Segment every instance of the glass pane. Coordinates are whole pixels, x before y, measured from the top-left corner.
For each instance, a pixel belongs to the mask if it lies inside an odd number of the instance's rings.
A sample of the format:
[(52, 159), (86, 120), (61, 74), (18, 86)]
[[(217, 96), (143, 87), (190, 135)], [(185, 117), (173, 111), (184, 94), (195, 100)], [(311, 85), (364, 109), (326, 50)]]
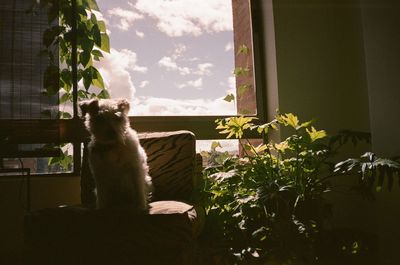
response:
[[(73, 171), (73, 149), (72, 144), (65, 144), (60, 147), (52, 147), (41, 144), (18, 144), (15, 150), (11, 150), (9, 153), (11, 157), (16, 157), (12, 154), (16, 153), (19, 158), (6, 158), (0, 159), (0, 168), (5, 172), (0, 174), (1, 175), (21, 175), (21, 173), (11, 172), (15, 169), (20, 169), (22, 168), (29, 169), (32, 175), (37, 174), (67, 173)], [(62, 150), (60, 157), (49, 157), (47, 156), (57, 153), (58, 155), (56, 148)], [(7, 173), (7, 169), (11, 169), (11, 171)]]
[(237, 115), (235, 100), (228, 102), (224, 99), (229, 93), (236, 97), (236, 82), (233, 73), (235, 66), (235, 55), (233, 29), (232, 0), (133, 0), (129, 1), (121, 0), (108, 1), (104, 0), (97, 0), (109, 32), (112, 50), (97, 66), (102, 74), (113, 98), (121, 97), (129, 99), (132, 104), (130, 115)]
[(203, 167), (209, 166), (217, 163), (221, 163), (226, 157), (233, 155), (239, 155), (239, 144), (238, 140), (235, 139), (231, 140), (196, 140), (196, 152), (201, 154), (203, 159)]

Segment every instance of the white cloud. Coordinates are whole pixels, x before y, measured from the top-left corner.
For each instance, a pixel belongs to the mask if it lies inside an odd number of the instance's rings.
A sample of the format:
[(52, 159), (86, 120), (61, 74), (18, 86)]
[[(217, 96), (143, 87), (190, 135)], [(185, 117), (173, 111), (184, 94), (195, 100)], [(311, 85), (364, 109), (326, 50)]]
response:
[(137, 55), (133, 51), (126, 49), (119, 50), (111, 49), (110, 54), (104, 53), (104, 58), (99, 62), (95, 62), (95, 65), (99, 70), (102, 75), (107, 88), (113, 98), (125, 98), (131, 101), (136, 91), (130, 71), (134, 71), (142, 73), (147, 71), (147, 67), (139, 66), (137, 62)]
[(228, 42), (225, 46), (225, 50), (226, 52), (231, 51), (234, 49), (234, 46), (232, 42)]
[(178, 87), (179, 88), (192, 87), (197, 89), (200, 90), (202, 89), (203, 82), (202, 78), (199, 78), (195, 80), (191, 80), (186, 82), (182, 84), (179, 84)]
[(187, 51), (187, 46), (183, 44), (178, 44), (175, 49), (172, 54), (172, 58), (177, 59), (183, 56), (182, 55), (182, 54)]
[(144, 32), (138, 31), (140, 30), (135, 30), (136, 37), (137, 36), (140, 38), (144, 38), (145, 35)]
[(227, 31), (232, 31), (232, 9), (230, 1), (224, 0), (171, 0), (167, 1), (163, 0), (138, 0), (135, 6), (137, 10), (157, 20), (157, 26), (159, 30), (172, 37), (177, 37), (185, 35), (191, 35), (198, 36), (206, 32), (209, 33)]
[(150, 82), (147, 80), (143, 81), (139, 84), (140, 89), (141, 88), (143, 88), (149, 85)]
[(119, 6), (108, 11), (108, 15), (109, 15), (111, 21), (110, 25), (114, 26), (123, 31), (127, 31), (133, 24), (133, 22), (144, 18), (144, 16), (143, 15), (133, 11), (120, 8)]
[(210, 67), (211, 69), (214, 65), (211, 63), (202, 63), (197, 65), (197, 72), (196, 70), (195, 74), (200, 75), (211, 75)]
[(133, 106), (131, 115), (152, 115), (157, 116), (180, 115), (236, 115), (236, 110), (234, 104), (226, 102), (222, 98), (212, 99), (172, 99), (168, 98), (146, 97), (139, 97), (133, 101)]
[(157, 64), (161, 67), (167, 68), (165, 69), (172, 71), (177, 71), (182, 75), (186, 75), (190, 74), (190, 69), (187, 67), (182, 67), (178, 66), (176, 62), (170, 57), (166, 56), (165, 56), (159, 60)]

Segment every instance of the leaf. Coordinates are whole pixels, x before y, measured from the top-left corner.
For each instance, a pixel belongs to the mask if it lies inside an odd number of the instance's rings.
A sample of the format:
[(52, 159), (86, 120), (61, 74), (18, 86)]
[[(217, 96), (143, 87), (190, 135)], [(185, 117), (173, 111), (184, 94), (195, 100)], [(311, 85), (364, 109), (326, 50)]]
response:
[(88, 98), (89, 93), (87, 91), (83, 90), (78, 90), (78, 95), (79, 99), (88, 99), (89, 97)]
[(60, 119), (71, 119), (72, 117), (72, 115), (70, 113), (62, 111), (59, 112)]
[(106, 33), (106, 25), (104, 21), (99, 20), (98, 19), (97, 24), (101, 33)]
[(43, 85), (46, 90), (48, 96), (51, 96), (57, 94), (60, 88), (59, 83), (60, 78), (59, 77), (59, 67), (55, 65), (49, 65), (46, 69), (44, 75)]
[(219, 144), (221, 143), (217, 141), (213, 141), (211, 144), (211, 150), (214, 151), (215, 151), (217, 147), (222, 148), (221, 144)]
[(84, 51), (79, 54), (79, 60), (83, 67), (86, 67), (88, 64), (90, 60), (91, 56), (89, 52), (85, 51)]
[(246, 93), (249, 90), (250, 86), (246, 84), (243, 84), (239, 86), (237, 92), (239, 97)]
[(91, 68), (88, 68), (82, 71), (82, 73), (83, 83), (86, 90), (88, 90), (92, 82), (92, 72)]
[(240, 54), (248, 54), (249, 50), (249, 48), (244, 44), (242, 44), (239, 48), (237, 53)]
[(98, 6), (96, 0), (87, 0), (87, 1), (89, 8), (93, 10), (100, 11)]
[(290, 126), (296, 129), (298, 128), (299, 122), (298, 117), (294, 115), (291, 113), (286, 113), (288, 114), (280, 115), (281, 120), (282, 120), (284, 125), (286, 126)]
[(287, 141), (283, 141), (283, 142), (274, 145), (275, 149), (280, 152), (285, 152), (285, 150), (289, 148), (289, 145)]
[(226, 98), (222, 99), (228, 102), (232, 102), (235, 98), (236, 97), (232, 94), (228, 94), (227, 96), (224, 97)]
[(313, 127), (311, 127), (311, 130), (307, 129), (306, 130), (309, 136), (310, 136), (311, 142), (313, 142), (319, 139), (321, 139), (327, 136), (326, 132), (323, 130), (318, 131)]
[(96, 24), (92, 27), (91, 32), (91, 33), (93, 37), (94, 43), (99, 47), (101, 47), (101, 44), (102, 40), (100, 30), (97, 24)]
[(72, 97), (70, 96), (73, 96), (69, 93), (67, 93), (63, 94), (60, 98), (60, 102), (58, 103), (62, 104), (70, 100), (72, 101)]
[(105, 89), (103, 89), (97, 96), (98, 98), (103, 99), (109, 99), (110, 97), (110, 96), (109, 92)]
[(92, 55), (99, 57), (104, 57), (100, 50), (93, 50), (91, 51)]
[(259, 144), (259, 145), (255, 147), (254, 145), (250, 151), (255, 155), (258, 155), (263, 153), (264, 151), (268, 149), (268, 146), (265, 144)]
[(43, 34), (43, 44), (47, 47), (49, 47), (56, 39), (56, 38), (61, 32), (63, 28), (63, 27), (57, 25), (47, 29), (45, 31)]
[(101, 33), (101, 44), (100, 49), (104, 51), (109, 53), (110, 51), (110, 47), (109, 36), (105, 33)]
[(63, 69), (60, 74), (61, 80), (70, 87), (72, 86), (72, 76), (71, 72), (67, 69)]
[[(104, 82), (102, 76), (98, 70), (95, 67), (91, 67), (92, 75), (92, 84), (97, 87), (103, 90), (105, 89), (105, 87)], [(106, 98), (109, 98), (109, 94), (108, 97)]]
[(236, 67), (233, 72), (234, 75), (236, 76), (240, 76), (247, 75), (249, 73), (250, 69), (246, 67), (247, 68), (241, 67)]

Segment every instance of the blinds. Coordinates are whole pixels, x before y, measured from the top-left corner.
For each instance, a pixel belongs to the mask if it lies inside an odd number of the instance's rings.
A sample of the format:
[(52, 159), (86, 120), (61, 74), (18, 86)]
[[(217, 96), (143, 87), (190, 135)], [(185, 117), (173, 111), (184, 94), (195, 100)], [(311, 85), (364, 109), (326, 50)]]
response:
[(0, 0), (0, 119), (55, 119), (58, 111), (58, 103), (59, 99), (58, 94), (50, 97), (44, 93), (43, 84), (43, 76), (46, 69), (50, 62), (47, 56), (40, 55), (40, 51), (44, 49), (42, 41), (44, 31), (49, 27), (47, 20), (46, 10), (35, 9), (35, 12), (28, 12), (32, 5), (37, 0)]

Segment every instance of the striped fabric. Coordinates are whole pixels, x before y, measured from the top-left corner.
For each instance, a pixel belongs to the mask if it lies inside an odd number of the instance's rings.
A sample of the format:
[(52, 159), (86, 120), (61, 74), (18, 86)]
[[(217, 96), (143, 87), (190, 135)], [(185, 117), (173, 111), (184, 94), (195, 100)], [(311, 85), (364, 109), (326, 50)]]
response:
[(175, 131), (173, 132), (151, 133), (143, 133), (139, 134), (140, 141), (146, 152), (148, 157), (148, 162), (150, 170), (150, 176), (152, 176), (154, 188), (153, 201), (167, 200), (190, 201), (193, 190), (193, 179), (195, 171), (195, 138), (194, 134), (188, 131)]

